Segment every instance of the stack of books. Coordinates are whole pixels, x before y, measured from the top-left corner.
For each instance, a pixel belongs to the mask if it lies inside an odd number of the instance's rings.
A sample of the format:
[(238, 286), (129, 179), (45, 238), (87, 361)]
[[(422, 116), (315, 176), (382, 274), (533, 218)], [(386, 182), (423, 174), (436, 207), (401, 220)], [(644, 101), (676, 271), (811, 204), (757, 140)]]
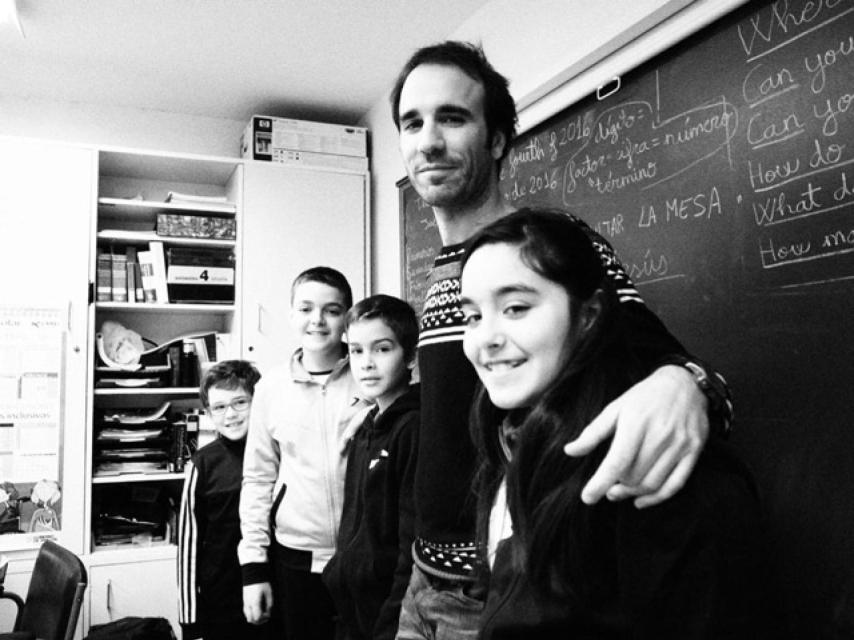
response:
[(166, 266), (164, 244), (159, 241), (150, 241), (148, 249), (142, 250), (135, 246), (99, 248), (97, 258), (96, 281), (96, 300), (100, 302), (129, 302), (166, 303), (170, 302), (166, 280)]

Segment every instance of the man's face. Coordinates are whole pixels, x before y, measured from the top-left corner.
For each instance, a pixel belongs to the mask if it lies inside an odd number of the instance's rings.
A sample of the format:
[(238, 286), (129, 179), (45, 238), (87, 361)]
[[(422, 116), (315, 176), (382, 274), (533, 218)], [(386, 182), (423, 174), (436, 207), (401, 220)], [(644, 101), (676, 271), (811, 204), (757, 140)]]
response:
[(477, 204), (487, 191), (496, 175), (495, 162), (500, 158), (505, 142), (502, 134), (496, 134), (490, 141), (484, 114), (484, 91), (482, 85), (455, 66), (426, 64), (417, 67), (409, 74), (402, 88), (399, 107), (400, 125), (400, 149), (411, 182), (418, 193), (429, 205), (442, 208), (458, 208)]

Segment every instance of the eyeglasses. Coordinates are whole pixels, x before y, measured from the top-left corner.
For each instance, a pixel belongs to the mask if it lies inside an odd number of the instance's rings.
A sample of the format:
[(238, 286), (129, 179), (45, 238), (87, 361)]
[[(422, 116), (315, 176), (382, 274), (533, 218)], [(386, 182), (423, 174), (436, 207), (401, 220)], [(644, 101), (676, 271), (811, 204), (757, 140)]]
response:
[(228, 407), (230, 407), (237, 412), (243, 412), (249, 409), (251, 402), (251, 398), (243, 396), (234, 399), (228, 403), (220, 403), (209, 406), (209, 410), (212, 415), (221, 415), (225, 413)]

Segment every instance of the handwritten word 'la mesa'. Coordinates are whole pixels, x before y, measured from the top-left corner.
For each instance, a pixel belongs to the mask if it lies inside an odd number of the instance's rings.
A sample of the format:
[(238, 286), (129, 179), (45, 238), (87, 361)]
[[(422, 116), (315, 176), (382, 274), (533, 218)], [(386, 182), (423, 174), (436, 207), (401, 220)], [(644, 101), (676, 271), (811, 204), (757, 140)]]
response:
[(709, 219), (714, 214), (723, 215), (720, 195), (717, 188), (713, 185), (708, 194), (702, 193), (687, 197), (674, 197), (666, 200), (662, 208), (659, 204), (658, 214), (654, 204), (642, 205), (638, 224), (639, 228), (647, 228), (660, 223), (658, 222), (684, 221), (692, 219)]
[(788, 1), (777, 1), (750, 17), (747, 24), (739, 24), (737, 29), (739, 38), (745, 54), (749, 56), (758, 55), (766, 47), (770, 49), (781, 41), (791, 38), (797, 35), (800, 29), (807, 28), (812, 24), (828, 19), (828, 13), (844, 0), (814, 0), (804, 3), (800, 11), (790, 8)]

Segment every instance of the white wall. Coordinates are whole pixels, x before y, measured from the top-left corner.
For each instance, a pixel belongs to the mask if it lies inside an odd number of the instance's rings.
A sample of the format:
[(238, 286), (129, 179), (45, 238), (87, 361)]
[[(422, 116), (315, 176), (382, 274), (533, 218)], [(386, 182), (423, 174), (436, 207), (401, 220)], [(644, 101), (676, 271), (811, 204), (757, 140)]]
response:
[[(448, 37), (480, 42), (494, 67), (510, 80), (510, 89), (520, 108), (520, 129), (528, 128), (592, 91), (611, 77), (613, 67), (608, 64), (591, 65), (617, 51), (610, 59), (621, 72), (629, 69), (745, 0), (611, 0), (605, 2), (589, 2), (582, 0), (539, 0), (521, 3), (516, 0), (492, 0)], [(400, 295), (400, 252), (398, 195), (394, 183), (406, 175), (397, 151), (397, 133), (393, 125), (387, 96), (382, 96), (361, 124), (370, 128), (372, 138), (373, 228), (373, 291)], [(413, 49), (432, 43), (414, 41)]]
[(128, 147), (134, 148), (233, 157), (239, 157), (240, 136), (246, 123), (233, 120), (204, 117), (151, 110), (101, 106), (90, 104), (16, 98), (0, 95), (0, 135), (19, 136), (79, 144)]

